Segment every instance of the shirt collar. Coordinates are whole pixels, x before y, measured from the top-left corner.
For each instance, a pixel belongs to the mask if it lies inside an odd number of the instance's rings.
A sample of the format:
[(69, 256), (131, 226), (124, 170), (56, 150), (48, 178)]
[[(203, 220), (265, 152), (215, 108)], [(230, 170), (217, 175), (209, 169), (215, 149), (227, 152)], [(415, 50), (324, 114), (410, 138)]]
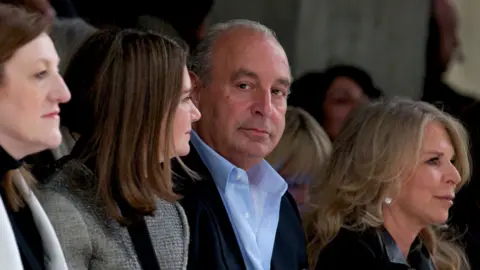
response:
[(417, 269), (435, 269), (429, 253), (427, 249), (423, 244), (420, 238), (418, 236), (414, 241), (408, 254), (408, 258), (409, 263), (397, 245), (393, 238), (386, 229), (381, 229), (379, 235), (381, 239), (390, 262), (398, 264), (410, 265)]
[(195, 148), (203, 162), (208, 169), (215, 183), (220, 190), (224, 193), (227, 183), (227, 181), (231, 172), (236, 168), (233, 164), (220, 155), (203, 141), (196, 132), (192, 130), (191, 135), (191, 142)]
[[(196, 132), (192, 131), (191, 134), (191, 142), (197, 151), (200, 157), (212, 176), (215, 183), (220, 190), (224, 192), (231, 173), (236, 170), (244, 171), (242, 169), (237, 167), (219, 154), (201, 139)], [(251, 184), (257, 186), (260, 190), (264, 190), (265, 192), (283, 195), (288, 188), (288, 186), (283, 178), (271, 167), (269, 163), (263, 160), (259, 163), (246, 171)]]
[(277, 172), (267, 161), (263, 160), (260, 163), (254, 166), (247, 171), (248, 176), (252, 184), (258, 187), (258, 189), (262, 190), (268, 193), (274, 194), (278, 194), (283, 195), (288, 188), (288, 186), (284, 179)]

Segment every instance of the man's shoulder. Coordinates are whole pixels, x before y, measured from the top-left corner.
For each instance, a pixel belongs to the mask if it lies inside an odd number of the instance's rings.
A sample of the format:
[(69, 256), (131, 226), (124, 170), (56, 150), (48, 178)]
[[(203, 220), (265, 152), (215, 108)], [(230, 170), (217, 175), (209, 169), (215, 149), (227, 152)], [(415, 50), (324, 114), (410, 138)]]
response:
[(288, 213), (296, 215), (299, 219), (301, 219), (299, 209), (298, 211), (298, 207), (294, 198), (287, 190), (282, 197), (282, 201), (281, 205), (280, 214), (284, 213)]

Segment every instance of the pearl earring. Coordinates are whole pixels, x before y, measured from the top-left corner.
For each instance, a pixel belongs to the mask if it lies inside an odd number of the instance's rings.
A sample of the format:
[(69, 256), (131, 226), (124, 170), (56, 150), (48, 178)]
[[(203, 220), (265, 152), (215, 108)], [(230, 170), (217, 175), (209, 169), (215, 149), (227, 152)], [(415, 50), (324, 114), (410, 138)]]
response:
[(390, 205), (392, 201), (392, 198), (388, 197), (387, 196), (384, 200), (385, 204)]

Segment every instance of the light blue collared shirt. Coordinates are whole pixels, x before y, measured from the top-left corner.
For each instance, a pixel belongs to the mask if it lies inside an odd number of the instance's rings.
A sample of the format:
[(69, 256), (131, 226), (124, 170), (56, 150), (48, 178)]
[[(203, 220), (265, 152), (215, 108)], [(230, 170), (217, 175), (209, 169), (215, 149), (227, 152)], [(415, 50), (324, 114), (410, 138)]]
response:
[(202, 141), (196, 133), (192, 131), (191, 141), (213, 178), (226, 209), (242, 253), (247, 269), (270, 269), (273, 250), (279, 217), (281, 199), (288, 187), (284, 180), (265, 160), (246, 171), (235, 166)]

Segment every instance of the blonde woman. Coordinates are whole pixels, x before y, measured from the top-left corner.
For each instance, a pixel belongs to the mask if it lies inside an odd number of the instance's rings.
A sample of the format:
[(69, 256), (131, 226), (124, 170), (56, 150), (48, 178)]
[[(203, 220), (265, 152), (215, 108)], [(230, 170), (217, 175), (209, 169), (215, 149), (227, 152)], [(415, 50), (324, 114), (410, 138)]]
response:
[(285, 130), (279, 143), (272, 153), (267, 158), (267, 160), (287, 182), (289, 186), (289, 191), (295, 199), (300, 209), (303, 210), (304, 206), (308, 199), (308, 189), (311, 181), (319, 179), (323, 171), (322, 165), (329, 157), (331, 150), (331, 143), (327, 134), (314, 118), (302, 109), (293, 107), (288, 107), (286, 114), (286, 125)]
[(469, 269), (463, 252), (453, 243), (443, 238), (448, 213), (456, 192), (468, 179), (470, 171), (466, 132), (460, 123), (450, 116), (426, 103), (407, 100), (394, 100), (364, 105), (351, 115), (334, 143), (332, 157), (326, 167), (324, 179), (312, 188), (311, 199), (313, 211), (306, 218), (306, 223), (310, 264), (313, 269), (441, 269)]

